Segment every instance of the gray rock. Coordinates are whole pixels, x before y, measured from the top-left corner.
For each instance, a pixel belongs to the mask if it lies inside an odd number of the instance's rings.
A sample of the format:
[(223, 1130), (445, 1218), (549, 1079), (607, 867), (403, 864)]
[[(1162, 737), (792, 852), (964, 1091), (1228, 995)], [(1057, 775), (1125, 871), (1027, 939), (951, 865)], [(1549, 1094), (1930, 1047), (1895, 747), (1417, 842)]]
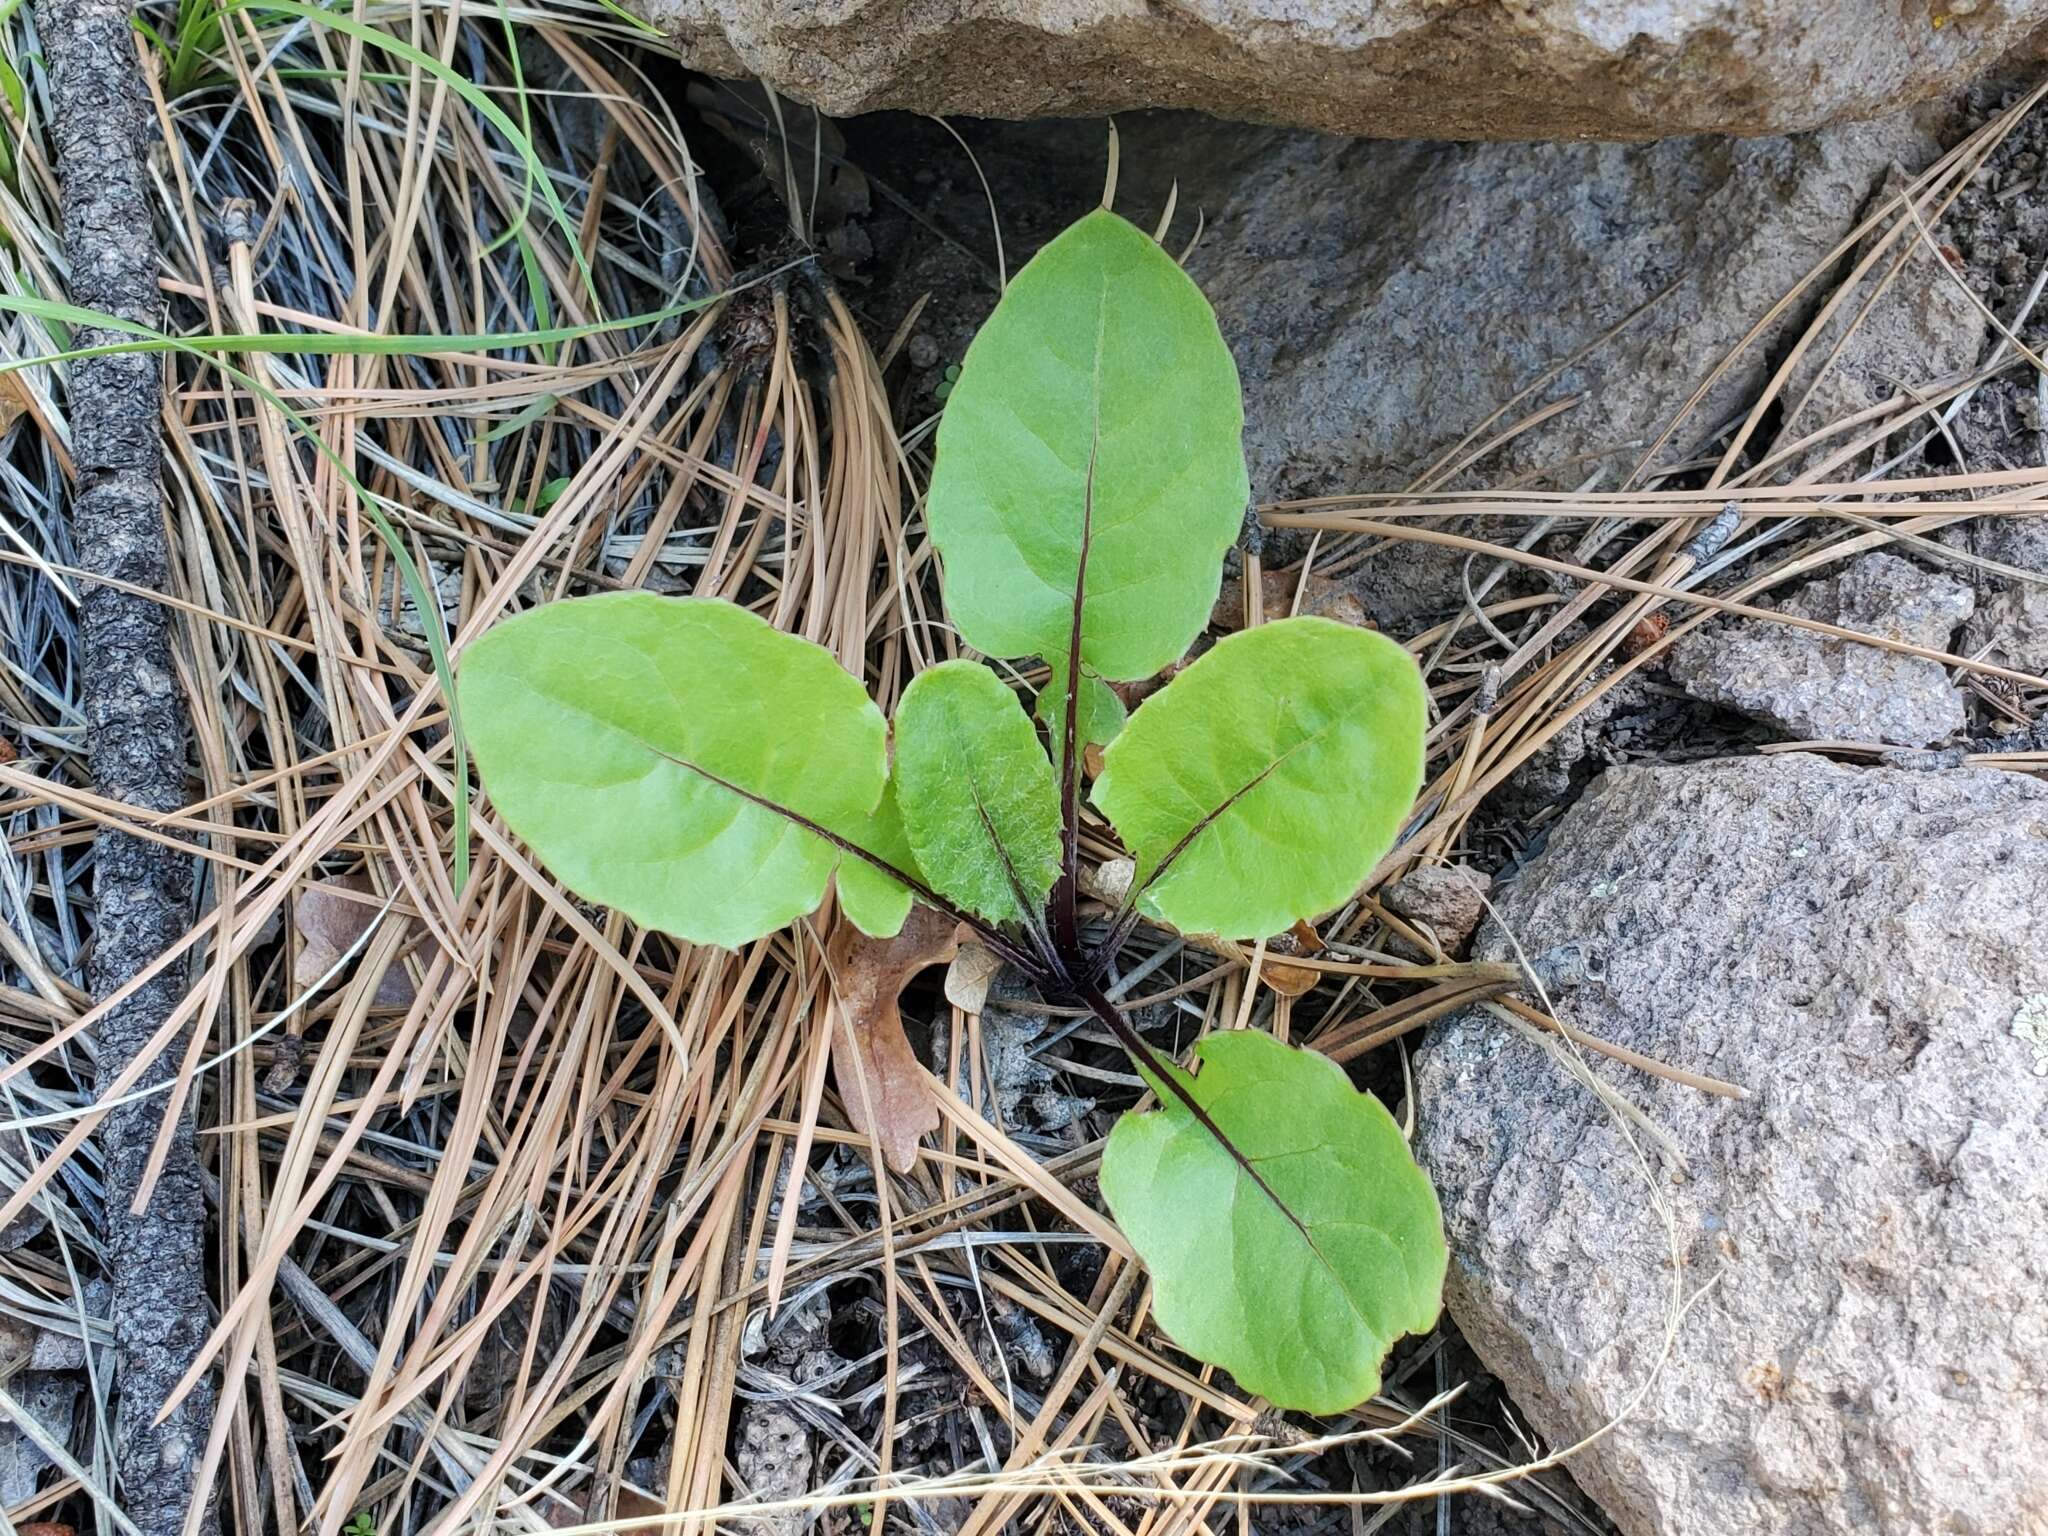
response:
[(1943, 529), (1937, 534), (1941, 540), (1978, 557), (2023, 569), (2048, 572), (2048, 514), (2030, 514), (1987, 516)]
[(1453, 1255), (1447, 1302), (1462, 1331), (1551, 1445), (1564, 1446), (1627, 1414), (1568, 1465), (1629, 1536), (2038, 1536), (2047, 1526), (2048, 1223), (2048, 930), (2037, 919), (2048, 884), (2048, 784), (1991, 770), (1853, 770), (1804, 753), (1685, 767), (1613, 769), (1557, 824), (1542, 855), (1495, 900), (1502, 917), (1478, 941), (1487, 959), (1579, 940), (1602, 949), (1603, 976), (1560, 1003), (1573, 1024), (1654, 1057), (1746, 1085), (1748, 1101), (1720, 1099), (1594, 1058), (1593, 1072), (1661, 1126), (1683, 1166), (1657, 1165), (1657, 1195), (1673, 1209), (1684, 1255), (1676, 1284), (1697, 1301), (1678, 1323), (1671, 1359), (1636, 1401), (1660, 1355), (1674, 1274), (1641, 1168), (1610, 1113), (1548, 1047), (1481, 1013), (1437, 1030), (1418, 1057), (1419, 1154), (1441, 1193)]
[[(1788, 411), (1781, 439), (1787, 442), (1846, 421), (1876, 405), (1911, 399), (1907, 386), (1929, 386), (1974, 370), (1988, 329), (1984, 314), (1963, 286), (1965, 279), (1909, 227), (1874, 264), (1806, 353), (1780, 396)], [(1798, 458), (1801, 472), (1812, 473), (1872, 428), (1868, 422), (1831, 435)], [(1845, 479), (1868, 470), (1891, 445), (1885, 442), (1834, 465), (1816, 478)], [(1904, 190), (1911, 178), (1894, 166), (1871, 199), (1874, 205)], [(1870, 233), (1857, 253), (1859, 261), (1890, 232), (1890, 221)], [(1934, 243), (1953, 249), (1951, 230), (1944, 224), (1934, 229)], [(1926, 434), (1928, 425), (1917, 422), (1899, 448)]]
[[(1601, 463), (1631, 469), (1712, 369), (1848, 233), (1895, 162), (1920, 167), (1938, 148), (1928, 126), (1905, 116), (1813, 134), (1760, 140), (1676, 139), (1647, 145), (1385, 143), (1242, 129), (1168, 116), (1125, 128), (1121, 205), (1144, 220), (1177, 176), (1182, 210), (1207, 218), (1188, 268), (1211, 298), (1245, 379), (1254, 493), (1267, 498), (1401, 484), (1553, 370), (1586, 352), (1547, 387), (1494, 425), (1497, 431), (1541, 405), (1583, 393), (1585, 403), (1517, 437), (1490, 465), (1578, 485)], [(1789, 339), (1789, 315), (1749, 348), (1680, 428), (1667, 458), (1681, 457), (1765, 383), (1771, 345)]]
[(2009, 668), (2048, 676), (2048, 571), (2044, 571), (2044, 581), (2024, 584), (2016, 583), (1984, 600), (1963, 632), (1962, 648), (1965, 653)]
[[(2038, 574), (2039, 580), (2024, 582), (1986, 572), (1977, 576), (1979, 596), (1977, 611), (1958, 639), (1961, 653), (2015, 669), (2048, 676), (2048, 515), (1987, 516), (1940, 531), (1943, 541), (1979, 557)], [(1986, 679), (1987, 688), (2003, 687), (1997, 679)]]
[[(1680, 139), (1645, 145), (1384, 143), (1245, 129), (1165, 116), (1125, 127), (1121, 204), (1142, 220), (1163, 202), (1167, 177), (1180, 178), (1179, 208), (1206, 220), (1187, 267), (1212, 299), (1244, 380), (1252, 490), (1262, 500), (1403, 487), (1467, 437), (1481, 443), (1544, 406), (1577, 397), (1581, 403), (1513, 436), (1485, 460), (1485, 477), (1575, 488), (1597, 473), (1616, 486), (1674, 425), (1658, 456), (1675, 461), (1753, 401), (1767, 379), (1772, 349), (1790, 342), (1797, 308), (1766, 327), (1686, 415), (1693, 392), (1851, 228), (1895, 163), (1918, 167), (1933, 157), (1936, 137), (1910, 116), (1770, 140)], [(1358, 565), (1352, 578), (1375, 624), (1405, 638), (1460, 609), (1466, 552), (1398, 540)], [(1513, 568), (1498, 597), (1534, 589), (1535, 579)], [(1512, 543), (1530, 530), (1520, 523), (1476, 530)], [(1493, 563), (1479, 560), (1471, 580), (1484, 581)]]
[[(1963, 728), (1963, 700), (1941, 663), (1761, 620), (1735, 619), (1707, 626), (1673, 647), (1669, 673), (1692, 696), (1739, 710), (1802, 740), (1839, 740), (1922, 747)], [(1849, 562), (1837, 575), (1815, 580), (1775, 607), (1780, 612), (1935, 649), (1947, 649), (1952, 635), (1975, 611), (1973, 589), (1888, 552), (1870, 552)]]
[(1904, 12), (1891, 0), (1534, 0), (1512, 5), (1443, 5), (1434, 0), (1180, 0), (1168, 7), (1135, 0), (881, 0), (824, 6), (788, 0), (635, 0), (635, 9), (666, 29), (692, 67), (729, 76), (757, 74), (782, 92), (841, 116), (894, 106), (929, 113), (1035, 118), (1171, 105), (1360, 135), (1490, 139), (1651, 138), (1675, 133), (1792, 131), (1887, 110), (1962, 84), (2035, 35), (2048, 16), (2040, 0), (1955, 0), (1949, 10)]
[[(741, 1482), (753, 1497), (767, 1502), (799, 1498), (811, 1490), (815, 1456), (805, 1423), (781, 1403), (748, 1400), (741, 1406), (733, 1456)], [(734, 1529), (750, 1536), (799, 1536), (808, 1523), (804, 1511), (796, 1510), (734, 1520)]]

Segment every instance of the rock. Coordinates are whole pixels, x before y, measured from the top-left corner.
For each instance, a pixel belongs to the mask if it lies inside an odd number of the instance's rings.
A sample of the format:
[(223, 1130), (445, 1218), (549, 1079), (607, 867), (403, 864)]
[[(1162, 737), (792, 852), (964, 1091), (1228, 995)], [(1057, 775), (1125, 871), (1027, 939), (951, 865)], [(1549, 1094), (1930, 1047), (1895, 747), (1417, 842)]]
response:
[(669, 33), (689, 66), (723, 76), (759, 75), (781, 92), (840, 116), (895, 107), (926, 113), (1008, 117), (1080, 115), (1153, 106), (1193, 107), (1225, 116), (1365, 135), (1495, 139), (1650, 138), (1684, 132), (1787, 132), (1884, 111), (1962, 85), (2038, 34), (2048, 15), (2040, 0), (1954, 0), (1947, 10), (1909, 14), (1887, 0), (1620, 0), (1593, 6), (1574, 0), (1450, 7), (1427, 0), (1181, 0), (1169, 7), (1131, 0), (960, 0), (943, 5), (897, 0), (819, 6), (790, 0), (635, 0), (634, 8)]
[(2011, 669), (2048, 676), (2048, 571), (2040, 582), (2016, 583), (1984, 600), (1963, 633), (1962, 652)]
[[(1153, 120), (1126, 129), (1122, 161), (1132, 214), (1143, 219), (1164, 202), (1164, 176), (1180, 177), (1180, 209), (1202, 211), (1206, 224), (1187, 266), (1212, 300), (1243, 377), (1253, 495), (1265, 501), (1404, 486), (1465, 439), (1482, 442), (1545, 406), (1577, 398), (1582, 402), (1514, 435), (1482, 461), (1489, 484), (1519, 476), (1541, 486), (1618, 485), (1678, 419), (1659, 456), (1675, 461), (1756, 398), (1798, 321), (1796, 308), (1765, 328), (1680, 421), (1693, 392), (1849, 230), (1895, 163), (1922, 166), (1936, 153), (1936, 137), (1910, 116), (1770, 140), (1676, 139), (1648, 145), (1381, 143)], [(1467, 552), (1397, 539), (1349, 575), (1374, 624), (1404, 639), (1460, 610)], [(1513, 543), (1531, 530), (1524, 524), (1452, 526)], [(1512, 566), (1497, 598), (1537, 589), (1537, 579)], [(1471, 563), (1475, 585), (1493, 568), (1484, 557)], [(1903, 365), (1909, 383), (1929, 373)]]
[(1396, 915), (1429, 927), (1445, 954), (1458, 954), (1478, 926), (1492, 882), (1487, 875), (1466, 865), (1450, 866), (1423, 866), (1409, 872), (1380, 893), (1380, 902)]
[[(1805, 740), (1839, 740), (1923, 747), (1963, 728), (1963, 700), (1941, 663), (1759, 620), (1735, 619), (1707, 626), (1673, 647), (1669, 673), (1692, 696), (1733, 708)], [(1975, 612), (1973, 589), (1893, 554), (1872, 551), (1849, 562), (1838, 574), (1811, 582), (1779, 605), (1777, 611), (1935, 649), (1947, 649), (1952, 633)]]
[(1637, 1158), (1608, 1109), (1567, 1072), (1558, 1052), (1480, 1013), (1436, 1030), (1417, 1058), (1418, 1154), (1440, 1190), (1453, 1254), (1447, 1304), (1468, 1341), (1555, 1447), (1622, 1420), (1568, 1465), (1629, 1536), (1728, 1531), (1758, 1536), (2034, 1536), (2048, 1529), (2048, 1397), (2039, 1390), (2048, 1347), (2048, 1046), (2048, 931), (2036, 917), (2048, 876), (2048, 784), (1993, 770), (1853, 770), (1804, 753), (1680, 767), (1613, 769), (1560, 820), (1542, 854), (1504, 891), (1477, 947), (1490, 960), (1574, 941), (1600, 948), (1604, 972), (1561, 1004), (1577, 1026), (1662, 1060), (1746, 1085), (1748, 1101), (1713, 1097), (1594, 1058), (1594, 1071), (1663, 1128), (1684, 1165), (1655, 1174), (1684, 1248), (1676, 1283), (1690, 1299), (1663, 1372), (1635, 1399), (1659, 1359), (1674, 1276)]
[[(1539, 406), (1583, 393), (1586, 403), (1518, 436), (1487, 464), (1577, 486), (1603, 462), (1625, 473), (1723, 357), (1847, 234), (1895, 162), (1917, 168), (1935, 155), (1937, 136), (1910, 115), (1813, 134), (1761, 140), (1675, 139), (1647, 145), (1386, 143), (1252, 130), (1171, 117), (1125, 126), (1118, 204), (1143, 221), (1163, 202), (1167, 178), (1180, 178), (1179, 209), (1207, 220), (1187, 267), (1211, 298), (1244, 377), (1253, 492), (1264, 499), (1399, 486), (1581, 350), (1593, 349), (1493, 428), (1498, 431)], [(1683, 424), (1667, 457), (1680, 458), (1766, 382), (1772, 348), (1791, 339), (1789, 315), (1751, 346)], [(1610, 341), (1599, 338), (1650, 305)]]
[[(2036, 573), (2039, 579), (2024, 582), (1988, 572), (1972, 572), (1980, 593), (1977, 610), (1958, 638), (1958, 653), (2039, 675), (2048, 674), (2048, 515), (2030, 514), (2014, 516), (1986, 516), (1940, 530), (1942, 541), (1985, 560)], [(1981, 687), (2011, 694), (2003, 680), (1984, 677)]]
[[(805, 1425), (790, 1409), (771, 1401), (745, 1401), (740, 1408), (734, 1455), (740, 1481), (753, 1497), (766, 1502), (799, 1499), (811, 1489), (815, 1457)], [(736, 1520), (733, 1528), (750, 1536), (799, 1536), (809, 1522), (801, 1509)]]
[[(1890, 401), (1911, 399), (1903, 386), (1929, 385), (1973, 371), (1988, 330), (1984, 315), (1965, 288), (1960, 274), (1909, 227), (1876, 263), (1810, 347), (1780, 396), (1788, 411), (1780, 439), (1788, 443)], [(1841, 480), (1861, 474), (1877, 461), (1881, 451), (1899, 451), (1929, 432), (1927, 421), (1913, 425), (1894, 449), (1884, 443), (1826, 471), (1822, 479)], [(1817, 471), (1828, 458), (1871, 429), (1868, 422), (1829, 437), (1799, 457), (1804, 471)], [(1894, 166), (1870, 200), (1876, 206), (1905, 190), (1910, 178)], [(1857, 253), (1859, 260), (1891, 231), (1890, 222), (1871, 232)], [(1951, 228), (1941, 224), (1932, 231), (1936, 245), (1954, 250)]]

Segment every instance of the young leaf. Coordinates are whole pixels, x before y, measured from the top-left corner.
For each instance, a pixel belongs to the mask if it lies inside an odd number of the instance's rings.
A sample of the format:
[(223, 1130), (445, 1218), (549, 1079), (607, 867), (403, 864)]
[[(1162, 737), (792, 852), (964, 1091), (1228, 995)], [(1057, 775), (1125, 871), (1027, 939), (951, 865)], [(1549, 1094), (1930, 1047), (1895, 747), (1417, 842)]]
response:
[(895, 715), (896, 780), (908, 838), (922, 872), (936, 892), (983, 918), (998, 922), (1035, 920), (1059, 871), (1061, 822), (1052, 765), (1016, 695), (985, 666), (960, 659), (924, 671), (906, 688)]
[(1161, 1109), (1124, 1115), (1110, 1134), (1099, 1173), (1102, 1194), (1154, 1277), (1157, 1320), (1183, 1349), (1230, 1371), (1242, 1386), (1284, 1407), (1325, 1414), (1348, 1410), (1378, 1390), (1383, 1356), (1402, 1334), (1425, 1332), (1436, 1321), (1448, 1258), (1438, 1205), (1428, 1179), (1414, 1163), (1397, 1125), (1377, 1099), (1354, 1090), (1339, 1067), (1317, 1053), (1286, 1046), (1258, 1031), (1208, 1036), (1195, 1050), (1203, 1068), (1195, 1077), (1170, 1068), (1259, 1174), (1264, 1190), (1177, 1099), (1163, 1095)]
[(1108, 750), (1092, 796), (1137, 858), (1142, 909), (1188, 932), (1243, 939), (1271, 935), (1345, 902), (1392, 844), (1422, 780), (1426, 695), (1416, 664), (1385, 636), (1324, 619), (1303, 617), (1276, 622), (1225, 639), (1143, 703)]
[(969, 349), (942, 416), (927, 511), (930, 534), (945, 560), (947, 609), (968, 642), (989, 655), (1067, 657), (1085, 534), (1087, 551), (1081, 651), (1090, 668), (1112, 681), (1144, 678), (1179, 659), (1204, 624), (1217, 595), (1223, 553), (1238, 534), (1249, 495), (1242, 445), (1242, 405), (1235, 366), (1200, 290), (1148, 235), (1110, 212), (1097, 210), (1051, 241), (1013, 280)]
[(470, 645), (462, 657), (457, 693), (481, 778), (506, 822), (572, 891), (688, 941), (733, 946), (772, 932), (817, 907), (841, 852), (794, 817), (835, 832), (864, 827), (882, 792), (886, 771), (886, 723), (862, 686), (828, 652), (728, 603), (632, 592), (555, 602), (499, 624)]
[[(1084, 667), (1077, 695), (1077, 748), (1092, 745), (1106, 746), (1121, 731), (1128, 714), (1122, 699), (1097, 675)], [(1052, 662), (1051, 678), (1036, 700), (1034, 715), (1046, 729), (1054, 753), (1058, 752), (1063, 739), (1066, 686), (1064, 657)]]
[[(911, 909), (912, 893), (906, 886), (866, 861), (849, 855), (840, 862), (837, 880), (841, 911), (851, 923), (872, 938), (885, 939), (897, 935)], [(886, 785), (880, 802), (864, 826), (848, 830), (849, 840), (902, 872), (922, 878), (904, 826), (896, 791), (895, 779)]]

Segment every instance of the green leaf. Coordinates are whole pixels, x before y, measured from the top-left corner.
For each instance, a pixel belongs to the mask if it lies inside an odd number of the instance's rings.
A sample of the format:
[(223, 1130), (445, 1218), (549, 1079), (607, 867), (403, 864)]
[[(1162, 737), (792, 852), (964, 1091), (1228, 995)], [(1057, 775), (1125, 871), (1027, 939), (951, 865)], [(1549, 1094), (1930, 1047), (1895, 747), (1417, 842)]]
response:
[[(913, 900), (911, 889), (855, 855), (843, 855), (837, 882), (842, 913), (864, 933), (876, 939), (893, 938), (901, 929)], [(906, 833), (896, 791), (895, 779), (886, 785), (880, 802), (864, 827), (847, 831), (850, 840), (904, 873), (922, 878)]]
[(1103, 678), (1143, 679), (1180, 658), (1206, 621), (1219, 589), (1222, 555), (1238, 534), (1249, 495), (1242, 445), (1242, 406), (1236, 369), (1200, 290), (1146, 233), (1100, 209), (1068, 228), (1017, 274), (969, 349), (942, 415), (927, 512), (930, 534), (944, 557), (948, 611), (968, 642), (990, 656), (1068, 656), (1084, 529), (1089, 529), (1081, 656)]
[(922, 672), (904, 692), (895, 716), (896, 779), (908, 838), (922, 872), (935, 891), (991, 922), (1030, 921), (1038, 916), (1060, 868), (1060, 820), (1056, 782), (1050, 761), (1016, 695), (987, 667), (961, 659)]
[(482, 780), (508, 825), (576, 893), (688, 941), (733, 946), (761, 937), (816, 909), (840, 855), (833, 843), (791, 819), (793, 815), (839, 834), (865, 827), (881, 796), (887, 771), (885, 722), (863, 687), (826, 652), (729, 603), (628, 592), (552, 603), (500, 624), (467, 647), (457, 680), (460, 704)]
[(1231, 1372), (1241, 1386), (1281, 1406), (1316, 1413), (1343, 1412), (1377, 1392), (1384, 1354), (1402, 1334), (1424, 1332), (1436, 1322), (1448, 1257), (1437, 1199), (1391, 1116), (1376, 1098), (1355, 1091), (1340, 1068), (1318, 1053), (1289, 1047), (1256, 1030), (1212, 1035), (1197, 1046), (1198, 1076), (1171, 1069), (1264, 1181), (1264, 1190), (1176, 1098), (1164, 1097), (1161, 1109), (1124, 1115), (1108, 1138), (1099, 1176), (1102, 1194), (1153, 1276), (1157, 1320), (1183, 1349)]
[(1401, 647), (1377, 633), (1318, 618), (1300, 616), (1227, 637), (1143, 703), (1108, 750), (1092, 795), (1137, 859), (1142, 909), (1184, 931), (1244, 939), (1269, 935), (1344, 903), (1392, 845), (1422, 781), (1427, 700), (1417, 666)]
[[(1077, 748), (1091, 744), (1105, 746), (1121, 732), (1128, 712), (1121, 698), (1102, 679), (1084, 666), (1077, 698), (1078, 709)], [(1051, 753), (1056, 758), (1061, 751), (1066, 692), (1064, 660), (1054, 660), (1050, 679), (1037, 698), (1034, 713), (1046, 731)]]

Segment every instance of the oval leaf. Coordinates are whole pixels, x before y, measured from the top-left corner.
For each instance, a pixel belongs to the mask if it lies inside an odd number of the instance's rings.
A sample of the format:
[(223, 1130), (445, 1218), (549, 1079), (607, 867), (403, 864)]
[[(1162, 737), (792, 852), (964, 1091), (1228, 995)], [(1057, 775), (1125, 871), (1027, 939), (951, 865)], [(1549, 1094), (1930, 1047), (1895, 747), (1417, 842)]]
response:
[(732, 603), (630, 592), (552, 603), (498, 625), (466, 648), (457, 693), (481, 779), (506, 822), (571, 890), (684, 940), (730, 946), (760, 938), (816, 908), (840, 855), (832, 843), (791, 817), (836, 830), (864, 826), (882, 792), (886, 771), (886, 723), (862, 686), (821, 647), (782, 632)]
[(1382, 635), (1323, 619), (1302, 616), (1227, 637), (1142, 704), (1109, 748), (1092, 796), (1137, 858), (1142, 908), (1185, 932), (1244, 939), (1271, 935), (1344, 903), (1390, 847), (1422, 781), (1427, 697), (1416, 665), (1402, 648)]
[(1292, 1048), (1254, 1030), (1212, 1035), (1197, 1046), (1200, 1074), (1180, 1080), (1265, 1181), (1264, 1189), (1175, 1098), (1167, 1097), (1157, 1111), (1125, 1114), (1109, 1136), (1099, 1175), (1102, 1194), (1154, 1277), (1157, 1320), (1183, 1349), (1232, 1373), (1241, 1386), (1287, 1408), (1325, 1414), (1345, 1411), (1378, 1391), (1384, 1354), (1402, 1334), (1424, 1332), (1436, 1322), (1448, 1258), (1438, 1202), (1391, 1116), (1376, 1098), (1355, 1091), (1339, 1067), (1318, 1053)]
[(896, 781), (909, 841), (923, 875), (936, 892), (996, 923), (1037, 918), (1060, 868), (1060, 823), (1057, 790), (1051, 764), (1018, 698), (986, 666), (959, 659), (922, 672), (905, 691), (895, 715)]
[(1222, 555), (1237, 536), (1249, 498), (1237, 371), (1201, 291), (1149, 236), (1113, 213), (1098, 209), (1053, 240), (1014, 278), (968, 351), (941, 418), (927, 512), (930, 535), (945, 558), (947, 610), (968, 642), (988, 655), (1068, 657), (1084, 538), (1088, 542), (1080, 653), (1091, 668), (1109, 680), (1143, 679), (1180, 658), (1206, 621), (1219, 589)]

